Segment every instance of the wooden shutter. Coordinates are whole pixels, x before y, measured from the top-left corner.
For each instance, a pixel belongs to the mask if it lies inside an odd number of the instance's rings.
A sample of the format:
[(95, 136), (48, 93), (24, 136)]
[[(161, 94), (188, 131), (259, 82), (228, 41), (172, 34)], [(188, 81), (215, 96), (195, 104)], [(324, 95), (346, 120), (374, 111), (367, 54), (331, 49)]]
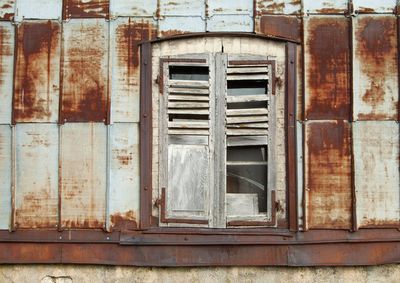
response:
[(163, 87), (160, 102), (160, 143), (161, 155), (160, 165), (161, 209), (160, 225), (167, 225), (171, 223), (186, 223), (198, 225), (207, 225), (209, 217), (209, 201), (212, 171), (210, 139), (211, 119), (210, 107), (212, 103), (211, 87), (211, 72), (209, 55), (195, 55), (186, 57), (172, 58), (161, 58), (161, 64)]

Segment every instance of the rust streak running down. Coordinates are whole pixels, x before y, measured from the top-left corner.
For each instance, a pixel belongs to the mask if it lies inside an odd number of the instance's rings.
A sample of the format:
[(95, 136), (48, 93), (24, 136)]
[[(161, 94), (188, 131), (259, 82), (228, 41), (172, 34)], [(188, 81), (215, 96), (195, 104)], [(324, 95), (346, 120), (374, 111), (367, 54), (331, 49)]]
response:
[(341, 119), (348, 120), (350, 117), (350, 86), (349, 77), (350, 61), (349, 30), (349, 22), (347, 18), (341, 17), (310, 17), (306, 22), (305, 31), (306, 35), (305, 50), (306, 94), (306, 119)]
[(66, 20), (72, 18), (109, 18), (109, 0), (64, 0), (63, 7), (63, 19)]
[(349, 229), (351, 226), (351, 201), (352, 197), (351, 188), (351, 142), (350, 133), (351, 129), (349, 123), (342, 121), (327, 121), (323, 122), (309, 122), (306, 124), (305, 173), (305, 186), (307, 198), (307, 224), (310, 229)]
[(56, 21), (36, 21), (34, 22), (23, 22), (17, 29), (17, 46), (15, 79), (14, 100), (14, 106), (13, 113), (15, 122), (56, 122), (58, 118), (59, 91), (60, 31), (60, 24)]

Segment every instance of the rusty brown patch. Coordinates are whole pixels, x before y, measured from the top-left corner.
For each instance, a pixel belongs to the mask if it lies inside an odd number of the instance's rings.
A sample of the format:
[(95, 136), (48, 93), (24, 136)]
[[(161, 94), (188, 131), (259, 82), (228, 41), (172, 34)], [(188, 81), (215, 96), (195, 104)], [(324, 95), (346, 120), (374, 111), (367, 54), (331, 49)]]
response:
[(108, 36), (105, 27), (107, 23), (102, 21), (86, 22), (83, 24), (70, 22), (71, 26), (64, 25), (64, 38), (63, 80), (61, 121), (83, 122), (102, 122), (107, 120), (107, 107), (108, 79), (107, 74)]
[(188, 32), (180, 30), (179, 30), (173, 29), (175, 30), (171, 30), (161, 31), (161, 37), (167, 37), (171, 36), (184, 34)]
[(14, 17), (14, 12), (15, 0), (0, 0), (0, 20), (12, 21)]
[[(356, 55), (360, 65), (360, 71), (368, 77), (369, 86), (361, 96), (362, 101), (373, 107), (369, 113), (363, 113), (358, 115), (358, 119), (378, 119), (382, 114), (378, 113), (375, 108), (385, 102), (385, 96), (386, 86), (391, 75), (397, 73), (397, 51), (396, 18), (392, 16), (377, 17), (369, 16), (359, 16), (355, 33), (355, 39), (358, 43), (356, 51)], [(387, 111), (385, 119), (391, 118), (396, 119), (397, 113), (391, 113)]]
[(63, 228), (76, 229), (81, 229), (96, 228), (103, 229), (105, 224), (104, 221), (100, 221), (96, 219), (83, 219), (81, 220), (75, 220), (77, 221), (69, 220), (63, 221), (62, 224)]
[(301, 20), (294, 16), (279, 16), (267, 15), (260, 18), (260, 25), (259, 29), (262, 34), (274, 36), (293, 40), (300, 41), (301, 39)]
[[(0, 26), (0, 88), (1, 90), (5, 82), (5, 80), (4, 76), (6, 76), (12, 66), (5, 66), (3, 62), (4, 58), (12, 56), (13, 54), (11, 46), (13, 42), (11, 33), (10, 32), (9, 28), (3, 27), (5, 26)], [(2, 94), (0, 94), (1, 98)]]
[(60, 24), (55, 21), (36, 22), (23, 22), (17, 29), (17, 43), (16, 64), (14, 94), (14, 110), (13, 108), (14, 121), (19, 122), (49, 122), (52, 114), (58, 113), (57, 109), (52, 109), (52, 102), (57, 99), (58, 86), (55, 81), (59, 78), (58, 68), (54, 68), (54, 64), (59, 64), (60, 45)]
[(109, 0), (64, 0), (63, 7), (63, 19), (66, 20), (72, 18), (109, 18)]
[(112, 231), (119, 231), (134, 230), (138, 228), (137, 222), (136, 219), (137, 218), (135, 212), (130, 210), (130, 211), (123, 213), (116, 213), (110, 216), (111, 226)]
[(336, 229), (347, 229), (351, 227), (351, 205), (352, 201), (351, 184), (351, 149), (350, 126), (347, 122), (339, 121), (328, 121), (326, 122), (311, 122), (306, 125), (306, 166), (306, 189), (308, 194), (307, 209), (307, 223), (309, 228)]
[(324, 14), (343, 14), (344, 12), (344, 10), (343, 9), (331, 8), (321, 8), (323, 9), (319, 9), (315, 12), (319, 13)]
[(308, 90), (306, 93), (308, 96), (306, 108), (306, 119), (344, 119), (346, 120), (350, 118), (350, 84), (349, 80), (350, 60), (349, 25), (348, 19), (336, 17), (328, 18), (322, 18), (312, 17), (308, 20), (307, 29), (308, 37), (306, 41), (305, 52), (309, 59), (305, 67), (308, 86)]
[(375, 10), (373, 8), (365, 7), (359, 7), (358, 12), (361, 13), (375, 13)]

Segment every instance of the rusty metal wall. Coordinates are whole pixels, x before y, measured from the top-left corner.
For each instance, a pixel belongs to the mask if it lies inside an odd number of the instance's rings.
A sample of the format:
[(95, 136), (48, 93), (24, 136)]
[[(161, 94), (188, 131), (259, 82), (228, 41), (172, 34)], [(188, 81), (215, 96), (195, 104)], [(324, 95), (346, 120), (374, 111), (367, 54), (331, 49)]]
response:
[(138, 42), (145, 40), (191, 32), (252, 32), (299, 41), (297, 127), (299, 134), (297, 139), (298, 153), (298, 212), (301, 229), (352, 229), (399, 225), (399, 86), (399, 22), (395, 0), (302, 0), (206, 0), (202, 1), (186, 0), (173, 1), (161, 0), (138, 1), (118, 0), (0, 0), (0, 229), (37, 228), (76, 228), (133, 229), (139, 224), (139, 105), (140, 71)]

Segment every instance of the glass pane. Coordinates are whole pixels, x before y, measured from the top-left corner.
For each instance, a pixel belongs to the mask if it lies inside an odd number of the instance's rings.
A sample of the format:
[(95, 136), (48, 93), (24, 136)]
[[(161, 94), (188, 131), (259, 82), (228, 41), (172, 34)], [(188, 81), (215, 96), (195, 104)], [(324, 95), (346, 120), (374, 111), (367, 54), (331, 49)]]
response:
[(245, 147), (229, 147), (227, 151), (227, 161), (267, 161), (267, 152), (266, 147), (262, 146), (249, 146)]
[(170, 66), (169, 69), (170, 79), (177, 80), (191, 80), (208, 81), (209, 79), (209, 68), (207, 67), (191, 66)]

